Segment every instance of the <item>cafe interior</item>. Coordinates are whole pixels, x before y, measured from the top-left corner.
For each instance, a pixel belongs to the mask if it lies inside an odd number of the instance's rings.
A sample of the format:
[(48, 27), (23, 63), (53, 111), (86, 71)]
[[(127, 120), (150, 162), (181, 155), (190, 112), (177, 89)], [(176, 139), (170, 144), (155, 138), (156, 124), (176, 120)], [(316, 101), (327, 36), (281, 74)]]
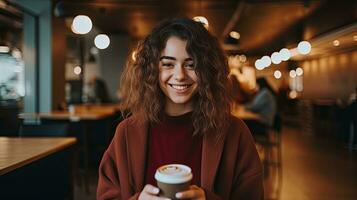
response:
[[(245, 121), (253, 136), (264, 171), (264, 198), (287, 200), (348, 200), (357, 199), (357, 114), (356, 106), (357, 96), (357, 0), (130, 0), (0, 0), (0, 199), (95, 199), (98, 180), (98, 167), (104, 152), (112, 140), (117, 125), (124, 119), (120, 87), (120, 76), (126, 63), (136, 59), (135, 48), (139, 42), (147, 36), (155, 25), (167, 18), (186, 17), (201, 22), (212, 35), (216, 36), (227, 57), (234, 101), (231, 114)], [(264, 134), (256, 134), (254, 123), (262, 119), (261, 113), (253, 104), (267, 97), (259, 93), (264, 90), (270, 94), (275, 106), (272, 122), (264, 127)]]

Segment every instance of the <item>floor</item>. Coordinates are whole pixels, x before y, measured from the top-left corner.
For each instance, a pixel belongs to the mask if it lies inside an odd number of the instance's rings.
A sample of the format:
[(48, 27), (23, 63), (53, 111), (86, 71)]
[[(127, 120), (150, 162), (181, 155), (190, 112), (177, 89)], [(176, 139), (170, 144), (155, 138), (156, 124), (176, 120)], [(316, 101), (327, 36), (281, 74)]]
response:
[(304, 133), (295, 129), (288, 128), (284, 128), (282, 136), (283, 168), (283, 181), (281, 199), (286, 200), (335, 200), (339, 199), (344, 200), (353, 200), (357, 199), (357, 151), (351, 152), (347, 149), (343, 143), (325, 139), (318, 138), (312, 134)]
[(85, 192), (84, 185), (84, 180), (82, 180), (78, 181), (75, 185), (74, 192), (74, 200), (96, 200), (96, 190), (98, 179), (97, 170), (95, 169), (91, 169), (89, 179), (89, 192)]
[[(282, 171), (283, 175), (281, 188), (280, 199), (285, 200), (353, 200), (357, 199), (357, 151), (349, 152), (340, 141), (339, 142), (318, 138), (312, 134), (306, 133), (295, 128), (283, 127), (282, 136)], [(277, 199), (278, 195), (276, 189), (279, 188), (277, 175), (277, 171), (275, 167), (271, 167), (265, 181), (266, 199)], [(97, 181), (96, 170), (93, 170), (90, 180), (90, 194), (85, 193), (83, 187), (77, 185), (75, 189), (75, 200), (95, 200), (95, 192)]]

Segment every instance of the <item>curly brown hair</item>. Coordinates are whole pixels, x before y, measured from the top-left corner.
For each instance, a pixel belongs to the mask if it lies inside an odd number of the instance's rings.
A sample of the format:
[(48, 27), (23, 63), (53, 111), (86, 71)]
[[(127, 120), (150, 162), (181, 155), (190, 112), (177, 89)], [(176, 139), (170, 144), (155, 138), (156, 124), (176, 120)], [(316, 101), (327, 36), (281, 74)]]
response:
[(128, 110), (130, 114), (139, 116), (141, 120), (146, 120), (152, 123), (156, 123), (160, 121), (160, 116), (164, 112), (165, 100), (165, 95), (161, 90), (159, 84), (159, 60), (161, 52), (165, 48), (167, 40), (172, 36), (176, 36), (183, 40), (187, 41), (186, 49), (189, 55), (192, 56), (194, 63), (194, 69), (198, 77), (198, 91), (194, 98), (194, 103), (192, 116), (194, 129), (194, 135), (199, 133), (204, 134), (210, 132), (219, 133), (225, 130), (228, 126), (231, 108), (232, 98), (230, 94), (230, 83), (228, 79), (229, 70), (226, 57), (217, 39), (208, 32), (201, 23), (185, 18), (178, 18), (164, 21), (154, 28), (150, 34), (140, 43), (135, 50), (135, 61), (128, 60), (127, 64), (122, 74), (120, 93), (123, 99), (123, 106)]

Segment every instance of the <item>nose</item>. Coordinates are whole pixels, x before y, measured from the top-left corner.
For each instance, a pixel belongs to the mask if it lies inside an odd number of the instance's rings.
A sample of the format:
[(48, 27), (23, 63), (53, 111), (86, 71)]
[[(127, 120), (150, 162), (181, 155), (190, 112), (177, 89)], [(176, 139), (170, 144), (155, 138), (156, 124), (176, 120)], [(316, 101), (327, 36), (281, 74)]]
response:
[(183, 66), (181, 65), (177, 65), (176, 67), (175, 65), (174, 76), (175, 80), (180, 81), (184, 80), (185, 78), (185, 71)]

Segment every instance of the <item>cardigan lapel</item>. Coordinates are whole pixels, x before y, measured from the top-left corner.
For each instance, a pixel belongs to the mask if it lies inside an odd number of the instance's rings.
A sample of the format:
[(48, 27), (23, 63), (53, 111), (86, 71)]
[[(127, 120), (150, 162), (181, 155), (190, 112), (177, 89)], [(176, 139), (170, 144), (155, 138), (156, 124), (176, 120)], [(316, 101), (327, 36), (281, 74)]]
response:
[(214, 134), (206, 134), (203, 139), (202, 159), (201, 162), (202, 162), (201, 167), (201, 185), (202, 187), (207, 189), (213, 191), (214, 182), (218, 167), (221, 157), (223, 151), (225, 138), (226, 134), (222, 134), (224, 135), (217, 141), (217, 140)]
[(128, 150), (129, 158), (128, 158), (130, 163), (129, 170), (132, 170), (131, 174), (133, 175), (132, 185), (135, 189), (136, 192), (141, 191), (144, 185), (145, 170), (146, 162), (146, 153), (148, 141), (148, 123), (144, 122), (139, 122), (135, 121), (128, 126), (127, 139)]

